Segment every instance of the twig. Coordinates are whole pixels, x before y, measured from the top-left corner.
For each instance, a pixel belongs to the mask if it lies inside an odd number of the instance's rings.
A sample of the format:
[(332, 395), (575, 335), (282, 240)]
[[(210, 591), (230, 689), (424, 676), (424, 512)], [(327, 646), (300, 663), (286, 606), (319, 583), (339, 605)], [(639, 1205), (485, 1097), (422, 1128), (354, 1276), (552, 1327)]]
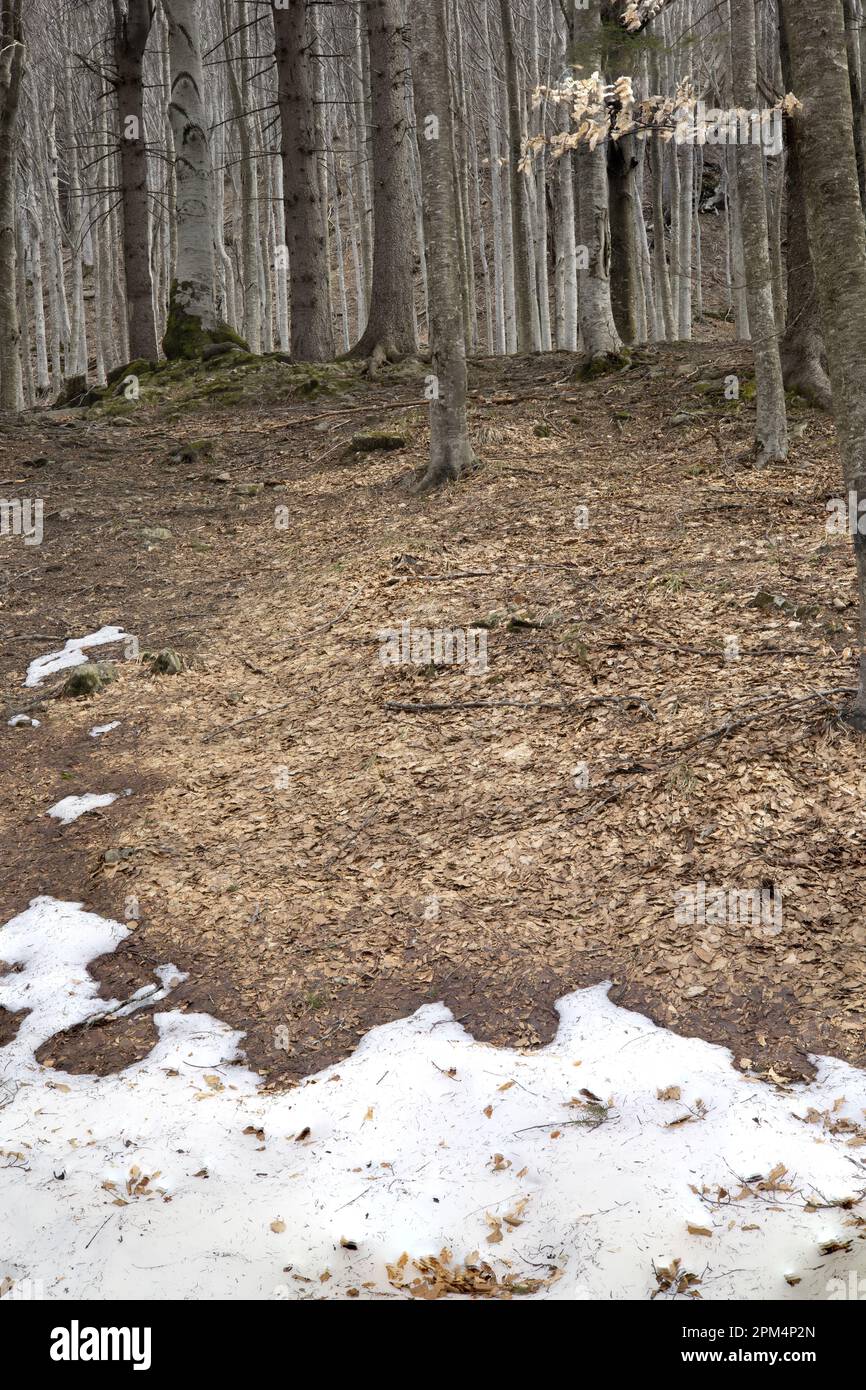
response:
[(468, 701), (448, 703), (408, 702), (386, 701), (383, 708), (390, 711), (411, 713), (450, 712), (473, 709), (515, 708), (529, 710), (547, 710), (564, 712), (573, 709), (605, 704), (623, 705), (628, 708), (638, 708), (652, 714), (652, 706), (641, 696), (595, 696), (572, 701), (517, 701), (513, 700), (491, 701)]

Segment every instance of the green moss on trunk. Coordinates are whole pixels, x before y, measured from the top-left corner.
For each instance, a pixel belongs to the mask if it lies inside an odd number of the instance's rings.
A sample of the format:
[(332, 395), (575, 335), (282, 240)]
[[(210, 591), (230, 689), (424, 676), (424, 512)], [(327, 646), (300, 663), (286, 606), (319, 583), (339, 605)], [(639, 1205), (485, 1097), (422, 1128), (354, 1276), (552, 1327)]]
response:
[(200, 319), (187, 313), (178, 300), (178, 283), (173, 281), (171, 289), (167, 326), (162, 346), (166, 357), (171, 360), (182, 358), (190, 359), (200, 357), (205, 348), (216, 343), (232, 343), (249, 353), (249, 345), (225, 323), (219, 321), (213, 329), (205, 328)]

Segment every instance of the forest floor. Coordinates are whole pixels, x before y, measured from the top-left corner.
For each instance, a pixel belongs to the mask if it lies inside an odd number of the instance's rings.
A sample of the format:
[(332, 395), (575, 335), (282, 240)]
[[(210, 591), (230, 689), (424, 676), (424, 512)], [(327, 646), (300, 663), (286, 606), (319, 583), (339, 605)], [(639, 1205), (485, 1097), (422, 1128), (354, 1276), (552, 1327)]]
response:
[[(355, 366), (300, 370), (274, 360), (165, 377), (135, 403), (34, 413), (0, 423), (0, 496), (45, 498), (45, 539), (39, 547), (0, 537), (1, 922), (46, 893), (128, 923), (132, 934), (91, 967), (105, 998), (128, 999), (167, 960), (187, 974), (173, 1006), (204, 1011), (243, 1031), (248, 1063), (275, 1085), (305, 1076), (347, 1055), (369, 1029), (441, 1000), (477, 1040), (532, 1049), (556, 1033), (555, 999), (607, 979), (613, 1000), (675, 1031), (730, 1046), (738, 1067), (771, 1080), (811, 1076), (810, 1052), (866, 1065), (866, 771), (860, 742), (837, 718), (855, 676), (855, 577), (848, 539), (827, 534), (827, 501), (843, 493), (830, 419), (792, 400), (792, 455), (784, 466), (753, 468), (750, 352), (742, 345), (699, 342), (637, 350), (627, 371), (582, 383), (566, 354), (473, 363), (471, 426), (483, 467), (460, 485), (421, 499), (402, 486), (427, 450), (422, 367), (369, 379)], [(124, 628), (144, 652), (173, 647), (185, 660), (180, 674), (153, 675), (145, 658), (126, 660), (122, 643), (92, 653), (118, 663), (118, 680), (88, 699), (52, 698), (64, 675), (24, 689), (29, 662), (110, 623)], [(39, 1054), (67, 1071), (108, 1073), (145, 1055), (157, 1037), (149, 1011), (55, 1037)], [(487, 668), (382, 666), (380, 631), (484, 627)], [(679, 923), (676, 891), (699, 884), (780, 894), (781, 921)], [(62, 796), (132, 791), (65, 826), (45, 813)], [(354, 452), (352, 435), (375, 428), (404, 436), (400, 448)], [(744, 389), (739, 402), (725, 400), (721, 381), (734, 372)], [(15, 1034), (20, 1018), (0, 1012), (0, 1042)], [(40, 727), (6, 722), (25, 708)], [(100, 739), (88, 730), (120, 721)]]

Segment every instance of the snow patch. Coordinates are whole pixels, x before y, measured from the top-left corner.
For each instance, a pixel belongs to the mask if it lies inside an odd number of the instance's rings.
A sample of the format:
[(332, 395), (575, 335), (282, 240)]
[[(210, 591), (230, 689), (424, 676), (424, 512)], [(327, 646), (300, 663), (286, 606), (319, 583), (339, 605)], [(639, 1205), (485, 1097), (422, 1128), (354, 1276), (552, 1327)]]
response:
[(32, 718), (23, 713), (19, 713), (11, 718), (7, 722), (10, 727), (14, 727), (22, 725), (27, 725), (36, 728), (40, 727), (40, 721)]
[[(603, 985), (577, 992), (559, 1002), (560, 1027), (552, 1044), (530, 1055), (477, 1043), (440, 1003), (370, 1031), (353, 1055), (283, 1094), (264, 1093), (256, 1076), (239, 1063), (242, 1035), (210, 1016), (168, 1011), (153, 1014), (160, 1039), (148, 1057), (113, 1077), (75, 1076), (38, 1066), (33, 1051), (57, 1031), (114, 1007), (99, 999), (85, 965), (126, 938), (126, 926), (42, 897), (0, 930), (0, 957), (22, 968), (0, 978), (0, 1005), (29, 1009), (16, 1038), (0, 1051), (4, 1163), (0, 1218), (5, 1233), (1, 1275), (43, 1284), (47, 1296), (82, 1298), (286, 1299), (407, 1297), (389, 1283), (386, 1268), (408, 1252), (403, 1278), (417, 1277), (412, 1261), (449, 1249), (456, 1266), (474, 1251), (504, 1276), (560, 1277), (534, 1294), (537, 1299), (645, 1299), (658, 1288), (656, 1271), (675, 1260), (698, 1277), (704, 1299), (821, 1299), (852, 1271), (866, 1271), (866, 1245), (855, 1222), (866, 1183), (863, 1149), (850, 1144), (866, 1108), (866, 1074), (834, 1059), (818, 1058), (816, 1082), (779, 1091), (736, 1072), (726, 1049), (676, 1035), (612, 1004)], [(178, 980), (178, 972), (168, 965), (156, 972), (164, 989)], [(820, 1252), (827, 1243), (851, 1242), (851, 1251)], [(828, 1204), (852, 1198), (851, 1211)]]
[(90, 793), (80, 796), (68, 796), (49, 808), (46, 814), (57, 819), (63, 824), (69, 824), (88, 812), (110, 805), (119, 798), (117, 793), (96, 794)]
[(53, 652), (36, 659), (29, 664), (24, 685), (28, 687), (38, 686), (48, 676), (71, 667), (82, 664), (88, 659), (85, 653), (85, 649), (128, 639), (128, 635), (122, 628), (115, 626), (105, 626), (95, 633), (68, 640), (62, 650)]
[(89, 734), (90, 738), (98, 738), (112, 731), (120, 726), (120, 721), (114, 721), (103, 725), (97, 725), (90, 729)]

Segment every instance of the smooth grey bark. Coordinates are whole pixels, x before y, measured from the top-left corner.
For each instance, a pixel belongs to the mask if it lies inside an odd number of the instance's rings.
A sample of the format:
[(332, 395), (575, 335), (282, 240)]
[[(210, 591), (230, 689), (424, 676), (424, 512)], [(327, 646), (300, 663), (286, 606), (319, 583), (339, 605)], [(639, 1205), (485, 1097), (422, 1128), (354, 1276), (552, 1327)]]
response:
[(635, 174), (637, 166), (636, 139), (630, 135), (607, 143), (607, 169), (609, 188), (611, 258), (611, 298), (614, 320), (623, 342), (634, 343), (639, 340), (639, 298), (642, 294), (636, 224), (636, 197)]
[(460, 299), (460, 259), (458, 197), (454, 174), (454, 121), (449, 84), (446, 0), (427, 0), (416, 7), (413, 17), (413, 80), (421, 173), (426, 249), (428, 261), (428, 316), (432, 357), (431, 444), (429, 464), (417, 487), (423, 492), (459, 478), (475, 461), (468, 434), (467, 405), (468, 386), (463, 314)]
[[(760, 144), (746, 143), (736, 146), (737, 181), (740, 205), (748, 308), (757, 386), (756, 434), (757, 464), (762, 465), (787, 458), (788, 444), (785, 398), (773, 293), (764, 174), (764, 154)], [(731, 47), (734, 102), (739, 107), (754, 111), (758, 105), (755, 0), (731, 0)]]
[(860, 40), (864, 22), (862, 0), (843, 0), (849, 81), (853, 119), (853, 129), (861, 204), (866, 213), (866, 113), (864, 109), (864, 95)]
[(17, 209), (16, 190), (18, 167), (19, 131), (18, 118), (26, 53), (24, 45), (23, 9), (21, 0), (2, 0), (0, 7), (0, 409), (19, 411), (23, 404), (23, 385), (21, 355), (21, 330), (17, 299), (18, 288), (16, 239)]
[(513, 224), (513, 264), (518, 352), (536, 351), (540, 346), (536, 330), (537, 308), (534, 304), (534, 271), (531, 251), (532, 239), (526, 178), (520, 167), (522, 157), (521, 112), (517, 64), (517, 46), (511, 0), (499, 0), (505, 55), (505, 88), (507, 99), (509, 161), (509, 187)]
[[(803, 122), (801, 113), (795, 111), (785, 116), (785, 171), (787, 218), (787, 323), (780, 347), (785, 388), (797, 391), (814, 404), (826, 410), (832, 409), (832, 392), (826, 369), (826, 356), (821, 329), (814, 270), (806, 221), (806, 195), (803, 178)], [(794, 89), (784, 14), (780, 11), (779, 35), (783, 82), (786, 90)]]
[[(601, 141), (593, 151), (586, 141), (581, 141), (575, 151), (575, 166), (578, 189), (578, 244), (586, 248), (588, 265), (579, 280), (579, 325), (583, 352), (590, 358), (618, 353), (623, 345), (614, 320), (611, 295), (611, 240), (607, 162), (605, 143)], [(569, 17), (571, 38), (580, 56), (580, 62), (588, 73), (601, 70), (602, 42), (601, 14), (596, 6), (584, 10), (575, 5)]]
[(275, 8), (273, 12), (281, 134), (286, 238), (290, 271), (291, 355), (298, 361), (327, 361), (334, 357), (334, 338), (329, 289), (330, 274), (322, 192), (316, 144), (315, 77), (313, 72), (312, 37), (307, 19), (305, 0), (288, 0), (287, 8)]
[[(836, 0), (781, 0), (795, 90), (803, 106), (801, 150), (807, 221), (829, 368), (838, 443), (847, 490), (855, 495), (858, 515), (866, 502), (866, 353), (866, 226), (862, 213), (848, 79), (842, 11)], [(857, 728), (866, 732), (866, 536), (857, 525), (853, 537), (859, 599), (860, 684), (850, 718)]]
[(657, 313), (666, 341), (673, 341), (677, 335), (677, 320), (674, 308), (670, 273), (666, 251), (666, 229), (663, 194), (663, 174), (665, 146), (657, 139), (651, 147), (652, 200), (653, 204), (653, 255), (657, 303)]
[(154, 17), (154, 0), (112, 0), (113, 14), (114, 81), (119, 122), (120, 190), (122, 210), (123, 258), (130, 354), (133, 359), (155, 360), (159, 354), (150, 257), (149, 224), (148, 164), (144, 117), (143, 60)]
[(378, 351), (391, 361), (416, 353), (414, 314), (414, 272), (415, 236), (411, 181), (411, 130), (408, 116), (407, 87), (410, 59), (400, 0), (365, 0), (372, 99), (372, 168), (374, 228), (371, 299), (369, 317), (363, 334), (352, 355), (370, 358)]
[(168, 358), (194, 356), (213, 338), (229, 332), (217, 319), (215, 287), (215, 230), (213, 177), (208, 123), (205, 107), (198, 0), (162, 0), (168, 24), (171, 92), (168, 113), (173, 138), (176, 191), (176, 261), (170, 296), (169, 314), (163, 348)]

